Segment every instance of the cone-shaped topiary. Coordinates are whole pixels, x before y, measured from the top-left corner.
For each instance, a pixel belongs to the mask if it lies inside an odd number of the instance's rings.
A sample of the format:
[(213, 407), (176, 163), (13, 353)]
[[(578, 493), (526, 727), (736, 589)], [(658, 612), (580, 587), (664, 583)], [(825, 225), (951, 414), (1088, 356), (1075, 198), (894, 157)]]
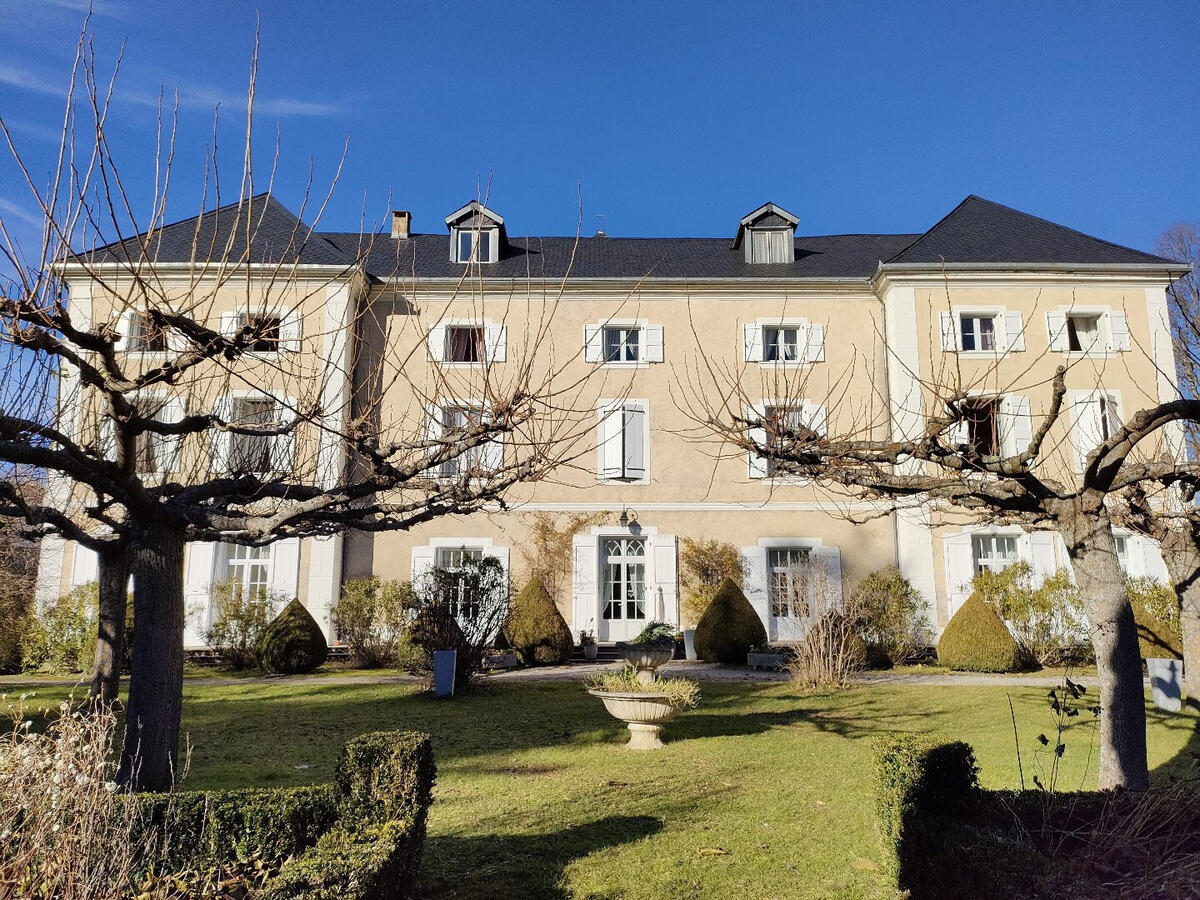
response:
[(937, 645), (939, 663), (952, 669), (979, 672), (1009, 672), (1018, 669), (1020, 654), (1019, 646), (1003, 621), (991, 606), (973, 592), (947, 624)]
[(504, 630), (507, 640), (526, 665), (565, 663), (570, 657), (574, 644), (571, 631), (540, 579), (534, 577), (518, 595), (511, 606)]
[(1169, 627), (1153, 614), (1140, 602), (1130, 601), (1133, 612), (1138, 634), (1140, 654), (1142, 658), (1183, 659), (1183, 653), (1181, 644)]
[(303, 604), (297, 599), (293, 599), (267, 627), (259, 644), (259, 662), (268, 672), (284, 674), (298, 674), (312, 672), (325, 662), (328, 654), (328, 648), (323, 632)]
[(695, 650), (702, 660), (724, 663), (745, 664), (749, 648), (766, 644), (767, 636), (761, 620), (741, 590), (732, 579), (726, 578), (720, 585), (698, 623), (694, 638)]

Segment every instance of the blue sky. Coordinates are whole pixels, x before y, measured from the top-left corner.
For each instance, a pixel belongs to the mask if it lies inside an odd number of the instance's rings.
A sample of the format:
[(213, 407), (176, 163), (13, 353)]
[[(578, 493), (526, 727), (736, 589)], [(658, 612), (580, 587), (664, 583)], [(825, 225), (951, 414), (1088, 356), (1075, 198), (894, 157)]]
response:
[[(571, 234), (575, 229), (580, 185), (586, 234), (602, 219), (610, 235), (733, 235), (739, 217), (769, 198), (799, 215), (801, 233), (923, 231), (970, 192), (1145, 250), (1173, 221), (1200, 220), (1200, 4), (1194, 3), (714, 3), (327, 3), (195, 4), (98, 0), (91, 23), (100, 59), (110, 61), (126, 43), (111, 132), (137, 203), (148, 204), (152, 188), (154, 99), (160, 87), (181, 97), (181, 121), (170, 212), (180, 218), (197, 211), (203, 160), (212, 140), (212, 106), (222, 103), (217, 154), (231, 182), (238, 167), (245, 87), (257, 10), (262, 16), (257, 152), (265, 172), (278, 126), (282, 147), (276, 191), (295, 210), (312, 160), (318, 184), (328, 184), (349, 135), (349, 155), (323, 228), (356, 230), (364, 204), (375, 221), (390, 207), (412, 209), (415, 231), (442, 231), (442, 219), (491, 177), (491, 201), (514, 234)], [(48, 172), (63, 88), (80, 23), (82, 0), (5, 0), (0, 6), (0, 111), (38, 173)], [(0, 163), (0, 214), (16, 223), (25, 200), (10, 164)]]

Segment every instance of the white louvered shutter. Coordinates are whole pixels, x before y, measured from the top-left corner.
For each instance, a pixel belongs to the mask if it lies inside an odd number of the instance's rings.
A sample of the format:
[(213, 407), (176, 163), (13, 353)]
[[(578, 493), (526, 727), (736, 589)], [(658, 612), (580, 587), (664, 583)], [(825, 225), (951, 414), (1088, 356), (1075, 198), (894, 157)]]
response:
[(271, 570), (270, 575), (271, 590), (281, 595), (286, 603), (298, 597), (298, 591), (300, 556), (300, 539), (294, 537), (278, 540), (270, 545)]
[[(220, 430), (212, 430), (212, 471), (218, 473), (226, 473), (230, 471), (232, 440), (230, 432)], [(213, 415), (223, 422), (229, 423), (233, 420), (236, 410), (236, 399), (229, 395), (223, 395), (217, 399), (213, 409)]]
[(130, 333), (132, 326), (132, 320), (135, 310), (129, 309), (121, 313), (118, 320), (117, 332), (119, 336), (114, 344), (114, 350), (121, 352), (127, 352), (131, 349), (130, 340)]
[(74, 587), (98, 581), (99, 577), (99, 560), (97, 552), (80, 544), (76, 544), (72, 569), (71, 586)]
[[(649, 540), (653, 569), (654, 605), (662, 601), (661, 620), (672, 623), (678, 623), (677, 540), (676, 535), (651, 535)], [(656, 609), (655, 613), (656, 619), (660, 612)]]
[(1099, 402), (1100, 394), (1080, 395), (1073, 405), (1072, 441), (1075, 447), (1077, 471), (1083, 472), (1088, 456), (1102, 441), (1101, 411)]
[(188, 617), (189, 643), (203, 644), (203, 634), (214, 618), (211, 606), (210, 586), (214, 579), (214, 566), (220, 545), (208, 542), (188, 542), (185, 551), (184, 586), (184, 602)]
[(645, 361), (652, 363), (661, 363), (665, 360), (663, 325), (647, 325), (642, 329), (645, 345)]
[(1025, 350), (1025, 344), (1023, 318), (1021, 312), (1005, 312), (1004, 317), (1005, 327), (1006, 347), (1008, 351), (1020, 352)]
[(826, 407), (822, 404), (815, 403), (810, 401), (805, 401), (803, 406), (806, 426), (817, 434), (823, 436), (827, 434), (827, 416)]
[(222, 336), (233, 338), (241, 328), (244, 320), (243, 314), (235, 311), (220, 313), (219, 327), (219, 331)]
[(288, 352), (297, 352), (301, 349), (302, 327), (302, 315), (299, 307), (285, 311), (281, 319), (280, 330), (280, 350)]
[(571, 624), (575, 632), (588, 628), (594, 629), (596, 625), (595, 619), (598, 612), (598, 575), (599, 569), (598, 546), (599, 542), (596, 536), (589, 534), (575, 534), (572, 539), (572, 611), (574, 620)]
[(1112, 311), (1107, 315), (1111, 340), (1110, 347), (1111, 351), (1130, 351), (1130, 336), (1125, 313), (1121, 311)]
[(806, 330), (806, 340), (804, 361), (808, 363), (823, 362), (825, 358), (824, 331), (824, 324), (814, 323), (808, 323)]
[(431, 546), (413, 546), (411, 557), (411, 579), (415, 582), (427, 575), (435, 566), (435, 548)]
[(767, 550), (759, 546), (748, 546), (741, 549), (743, 576), (743, 593), (762, 621), (764, 628), (770, 628), (768, 579), (767, 570)]
[(1034, 575), (1043, 580), (1054, 575), (1058, 568), (1055, 550), (1056, 536), (1054, 532), (1037, 531), (1029, 534), (1030, 562)]
[(823, 569), (825, 579), (826, 601), (831, 608), (841, 608), (843, 601), (843, 591), (840, 556), (840, 549), (835, 546), (817, 548), (814, 552)]
[(585, 362), (598, 363), (603, 360), (603, 327), (599, 325), (584, 325), (584, 356)]
[[(766, 477), (768, 469), (767, 460), (750, 449), (747, 453), (748, 471), (748, 476), (753, 479)], [(756, 445), (761, 446), (765, 445), (767, 438), (766, 428), (762, 427), (748, 428), (748, 439)], [(765, 407), (761, 406), (747, 408), (747, 418), (753, 420), (761, 420), (765, 413)]]
[(748, 362), (761, 362), (763, 358), (763, 327), (757, 323), (748, 323), (743, 325), (744, 360)]
[(505, 362), (507, 353), (507, 330), (505, 324), (488, 324), (486, 328), (486, 348), (488, 363), (494, 363)]
[(1069, 348), (1069, 343), (1067, 327), (1067, 315), (1063, 312), (1046, 312), (1047, 327), (1050, 350), (1054, 352), (1067, 352)]
[(429, 361), (440, 362), (444, 361), (446, 345), (446, 329), (444, 325), (435, 325), (430, 328), (427, 335), (427, 353)]
[(622, 438), (623, 444), (622, 477), (629, 479), (641, 479), (645, 477), (647, 469), (645, 446), (647, 419), (646, 410), (639, 404), (631, 404), (627, 403), (622, 410)]
[[(425, 411), (425, 423), (424, 428), (426, 441), (432, 442), (441, 440), (444, 430), (444, 423), (442, 407), (437, 406), (426, 406)], [(442, 469), (435, 471), (425, 471), (429, 477), (438, 477), (445, 474), (449, 474), (445, 470), (447, 464), (443, 464)], [(438, 452), (441, 448), (437, 446), (431, 446), (427, 452), (427, 458)], [(449, 465), (454, 465), (454, 460)]]
[(498, 472), (504, 466), (504, 445), (503, 436), (499, 435), (481, 446), (481, 463), (484, 471)]
[(603, 478), (618, 478), (622, 477), (624, 467), (623, 410), (620, 404), (602, 407), (600, 415), (598, 433), (598, 474)]
[(948, 593), (949, 613), (953, 615), (969, 595), (974, 574), (974, 564), (970, 533), (945, 538), (943, 543), (946, 568), (946, 581)]
[(958, 348), (958, 335), (955, 316), (949, 312), (940, 312), (941, 345), (944, 351), (956, 351)]
[[(165, 472), (180, 472), (183, 435), (163, 435), (155, 437), (156, 445), (156, 458), (161, 470)], [(178, 397), (171, 397), (163, 405), (155, 417), (166, 425), (181, 422), (186, 412), (185, 399)]]
[[(295, 467), (296, 426), (285, 433), (272, 436), (270, 450), (273, 471), (278, 474), (290, 475)], [(296, 417), (296, 403), (294, 399), (285, 397), (274, 403), (275, 424), (291, 423)]]
[(1000, 408), (999, 435), (1001, 444), (1000, 451), (1003, 456), (1010, 457), (1018, 455), (1027, 449), (1032, 439), (1033, 432), (1029, 398), (1023, 395), (1007, 394), (1001, 397)]

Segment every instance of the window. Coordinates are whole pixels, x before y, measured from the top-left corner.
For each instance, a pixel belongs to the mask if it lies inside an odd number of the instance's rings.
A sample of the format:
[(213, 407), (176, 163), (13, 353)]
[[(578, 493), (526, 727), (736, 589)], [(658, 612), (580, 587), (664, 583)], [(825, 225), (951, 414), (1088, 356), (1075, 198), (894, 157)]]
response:
[(446, 328), (446, 344), (444, 358), (447, 362), (477, 364), (484, 362), (487, 358), (487, 352), (484, 326), (476, 325), (468, 326), (450, 326)]
[(998, 415), (999, 399), (994, 397), (973, 399), (963, 402), (962, 407), (964, 415), (962, 422), (965, 432), (965, 442), (980, 456), (996, 456), (1000, 450), (999, 419)]
[(635, 326), (629, 327), (604, 327), (604, 362), (638, 362), (640, 354), (640, 335), (641, 329)]
[[(274, 468), (272, 456), (273, 435), (257, 433), (240, 433), (230, 432), (229, 461), (231, 470), (260, 474), (271, 472)], [(233, 401), (233, 423), (248, 426), (269, 426), (275, 424), (275, 402), (268, 398), (238, 398)]]
[(164, 352), (168, 350), (167, 335), (167, 329), (155, 325), (148, 314), (144, 312), (135, 311), (129, 314), (125, 344), (128, 350), (140, 352)]
[(1074, 352), (1088, 352), (1103, 349), (1104, 345), (1101, 340), (1100, 314), (1068, 314), (1066, 318), (1068, 349)]
[(492, 241), (492, 229), (486, 229), (477, 231), (469, 229), (458, 229), (457, 234), (457, 241), (456, 245), (457, 253), (456, 261), (462, 263), (472, 262), (483, 263), (492, 261), (491, 251)]
[(601, 407), (598, 441), (598, 476), (607, 480), (638, 481), (648, 477), (649, 437), (647, 423), (648, 400), (633, 400)]
[(960, 349), (964, 351), (993, 351), (997, 349), (996, 334), (996, 317), (987, 315), (961, 315), (960, 320)]
[(442, 597), (443, 601), (448, 603), (451, 615), (464, 620), (475, 620), (480, 614), (478, 593), (471, 591), (466, 579), (465, 568), (483, 559), (483, 549), (463, 546), (458, 548), (446, 547), (438, 548), (436, 554), (436, 566), (448, 576), (439, 582), (439, 590), (443, 592)]
[[(801, 405), (790, 406), (766, 406), (763, 419), (766, 439), (769, 446), (781, 451), (795, 451), (819, 436), (818, 432), (811, 427), (811, 417)], [(768, 458), (765, 462), (767, 475), (771, 476), (776, 474), (777, 460)], [(802, 458), (798, 458), (797, 462), (803, 462)]]
[(810, 615), (807, 578), (810, 555), (810, 549), (805, 546), (768, 547), (767, 554), (768, 588), (770, 596), (771, 616), (804, 618)]
[[(176, 466), (178, 438), (174, 436), (161, 435), (150, 431), (143, 431), (136, 436), (135, 445), (136, 470), (139, 475), (156, 475), (173, 470)], [(161, 422), (178, 421), (178, 416), (172, 415), (173, 410), (169, 409), (170, 401), (162, 398), (139, 397), (133, 400), (139, 416), (152, 418)]]
[(974, 568), (975, 573), (986, 570), (999, 572), (1018, 560), (1017, 535), (978, 534), (971, 537)]
[[(500, 463), (492, 454), (501, 446), (496, 442), (485, 442), (468, 448), (455, 457), (442, 463), (440, 473), (442, 477), (455, 478), (465, 475), (482, 474), (500, 467)], [(442, 439), (452, 439), (456, 433), (461, 433), (482, 423), (482, 409), (476, 406), (461, 404), (453, 404), (442, 407), (441, 412)]]
[(1097, 410), (1100, 442), (1107, 441), (1115, 432), (1119, 426), (1117, 416), (1116, 405), (1112, 398), (1105, 394), (1100, 394), (1095, 399)]
[(765, 326), (763, 330), (763, 361), (771, 361), (794, 362), (799, 360), (799, 340), (800, 328), (793, 326)]
[(270, 584), (271, 554), (269, 545), (255, 547), (239, 545), (223, 544), (224, 571), (219, 573), (219, 580), (237, 586), (236, 590), (243, 599), (260, 599), (266, 597)]
[(784, 263), (793, 261), (795, 256), (790, 229), (771, 229), (753, 228), (748, 231), (750, 243), (750, 263)]
[(1129, 545), (1127, 536), (1114, 535), (1114, 540), (1116, 553), (1119, 565), (1122, 571), (1127, 575), (1129, 574), (1129, 554), (1128, 547)]
[(603, 539), (604, 563), (604, 591), (605, 605), (602, 617), (607, 620), (646, 620), (645, 585), (645, 568), (646, 542), (644, 538), (634, 538), (616, 537)]

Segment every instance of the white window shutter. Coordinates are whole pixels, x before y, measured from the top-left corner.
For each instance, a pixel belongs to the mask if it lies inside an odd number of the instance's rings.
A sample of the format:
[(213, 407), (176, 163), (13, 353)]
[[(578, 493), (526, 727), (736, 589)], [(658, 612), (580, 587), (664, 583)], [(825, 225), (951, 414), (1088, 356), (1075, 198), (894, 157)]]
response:
[[(753, 479), (766, 478), (768, 469), (767, 460), (752, 450), (748, 450), (747, 454), (748, 470), (748, 476)], [(765, 445), (767, 438), (766, 429), (762, 427), (748, 429), (748, 439), (756, 445), (761, 446)], [(746, 409), (747, 419), (756, 420), (761, 420), (765, 413), (765, 409), (762, 405)]]
[[(183, 435), (164, 435), (156, 437), (156, 457), (162, 472), (180, 472)], [(173, 424), (182, 421), (186, 412), (185, 402), (183, 398), (173, 397), (166, 401), (158, 413), (156, 418), (165, 424)]]
[(499, 472), (504, 466), (504, 444), (502, 436), (498, 436), (482, 445), (481, 452), (481, 462), (484, 469), (491, 472)]
[(827, 434), (827, 416), (826, 407), (822, 404), (815, 403), (810, 401), (804, 401), (805, 423), (807, 427), (819, 435), (823, 436)]
[[(230, 455), (232, 444), (231, 436), (229, 432), (222, 430), (212, 430), (212, 472), (224, 473), (230, 471)], [(225, 423), (229, 423), (235, 415), (235, 398), (229, 395), (224, 395), (217, 398), (212, 414)]]
[(117, 454), (117, 440), (116, 425), (113, 419), (107, 415), (103, 415), (99, 424), (99, 453), (102, 459), (115, 463)]
[[(661, 617), (661, 621), (678, 624), (677, 543), (676, 535), (651, 535), (650, 542), (654, 594), (648, 606), (655, 618)], [(661, 598), (663, 610), (658, 610), (657, 605)]]
[(576, 632), (586, 628), (595, 629), (598, 608), (599, 540), (594, 534), (575, 534), (572, 539), (572, 610), (574, 622), (570, 623)]
[(969, 426), (965, 420), (960, 420), (951, 424), (945, 432), (945, 439), (948, 446), (953, 447), (964, 445), (969, 443)]
[[(273, 471), (277, 474), (290, 475), (295, 467), (296, 427), (292, 427), (287, 433), (271, 436), (271, 458)], [(275, 403), (275, 412), (276, 424), (280, 425), (292, 422), (295, 418), (295, 401), (291, 398), (283, 398)]]
[(445, 360), (446, 338), (446, 329), (444, 325), (435, 325), (429, 329), (427, 337), (427, 351), (429, 360), (436, 362), (441, 362)]
[(645, 451), (645, 444), (647, 420), (646, 410), (639, 404), (626, 404), (622, 411), (623, 469), (622, 476), (628, 479), (643, 479), (647, 472), (647, 463)]
[(769, 628), (769, 599), (766, 549), (760, 546), (748, 546), (741, 549), (743, 576), (743, 593), (762, 621), (764, 628)]
[(1067, 352), (1069, 348), (1067, 326), (1067, 315), (1063, 312), (1046, 312), (1046, 318), (1050, 350), (1054, 352)]
[(600, 363), (603, 358), (603, 327), (599, 325), (584, 325), (584, 357), (586, 363)]
[(1005, 312), (1004, 316), (1006, 345), (1008, 351), (1020, 352), (1025, 350), (1025, 339), (1022, 312)]
[(744, 353), (744, 359), (748, 362), (761, 362), (763, 358), (763, 327), (757, 323), (748, 323), (743, 325)]
[(486, 329), (487, 358), (489, 363), (506, 362), (507, 346), (506, 324), (487, 324)]
[(841, 608), (843, 601), (843, 592), (840, 553), (840, 549), (834, 546), (816, 548), (815, 554), (823, 567), (825, 579), (826, 601), (829, 608)]
[[(426, 441), (433, 442), (440, 440), (444, 430), (444, 424), (441, 407), (428, 405), (425, 409), (425, 424), (424, 428)], [(438, 477), (446, 473), (439, 471), (428, 471), (424, 473), (431, 477)], [(439, 450), (440, 446), (431, 446), (427, 452), (430, 456)]]
[(120, 314), (117, 328), (118, 336), (114, 344), (114, 349), (119, 352), (126, 352), (130, 350), (130, 334), (132, 319), (135, 310), (129, 309)]
[(180, 332), (173, 328), (167, 330), (167, 345), (169, 350), (173, 352), (182, 352), (188, 349), (190, 345), (190, 341)]
[(193, 643), (203, 643), (202, 633), (212, 621), (210, 586), (215, 579), (213, 571), (218, 544), (207, 542), (189, 542), (185, 549), (184, 586), (184, 598), (185, 608), (188, 618), (188, 631), (192, 633), (187, 640)]
[(285, 603), (298, 598), (299, 569), (300, 559), (300, 539), (293, 537), (275, 541), (270, 546), (271, 567), (270, 574), (270, 590), (282, 595)]
[(1111, 351), (1130, 351), (1130, 337), (1127, 323), (1126, 314), (1122, 311), (1112, 311), (1107, 315), (1111, 340)]
[(974, 564), (970, 533), (944, 538), (943, 543), (946, 567), (946, 582), (950, 607), (949, 614), (953, 615), (970, 594), (972, 581), (974, 576)]
[(956, 351), (958, 348), (958, 334), (955, 316), (949, 312), (940, 312), (940, 319), (941, 341), (943, 351)]
[(1145, 536), (1141, 536), (1137, 539), (1142, 548), (1144, 565), (1143, 570), (1145, 575), (1155, 579), (1161, 583), (1168, 585), (1173, 584), (1167, 569), (1159, 546), (1157, 542)]
[(99, 577), (98, 567), (99, 561), (97, 553), (81, 544), (76, 544), (72, 568), (71, 583), (72, 588), (98, 581)]
[(1058, 568), (1055, 549), (1055, 540), (1056, 536), (1055, 532), (1036, 531), (1029, 534), (1030, 562), (1035, 576), (1043, 580), (1054, 575)]
[(664, 361), (664, 346), (663, 325), (646, 325), (642, 330), (642, 335), (644, 339), (644, 360), (651, 363), (659, 363)]
[(413, 546), (411, 557), (411, 580), (417, 581), (428, 574), (435, 566), (435, 548), (431, 546)]
[(1076, 466), (1079, 473), (1083, 472), (1089, 455), (1100, 443), (1102, 439), (1100, 416), (1099, 394), (1079, 395), (1073, 406), (1072, 436), (1076, 454)]
[(301, 349), (302, 327), (302, 314), (299, 306), (285, 311), (281, 318), (280, 331), (280, 349), (289, 352), (297, 352)]
[(805, 363), (823, 362), (825, 358), (824, 353), (824, 325), (817, 323), (809, 323), (806, 328)]
[(219, 323), (219, 331), (221, 335), (230, 338), (236, 335), (241, 328), (244, 320), (243, 314), (237, 311), (221, 312)]
[(1002, 396), (1000, 406), (999, 436), (1001, 445), (1000, 452), (1005, 457), (1017, 456), (1028, 448), (1031, 441), (1033, 432), (1029, 398), (1023, 395), (1007, 394)]
[(601, 407), (598, 434), (598, 475), (603, 478), (622, 478), (624, 465), (623, 426), (623, 411), (620, 405)]

